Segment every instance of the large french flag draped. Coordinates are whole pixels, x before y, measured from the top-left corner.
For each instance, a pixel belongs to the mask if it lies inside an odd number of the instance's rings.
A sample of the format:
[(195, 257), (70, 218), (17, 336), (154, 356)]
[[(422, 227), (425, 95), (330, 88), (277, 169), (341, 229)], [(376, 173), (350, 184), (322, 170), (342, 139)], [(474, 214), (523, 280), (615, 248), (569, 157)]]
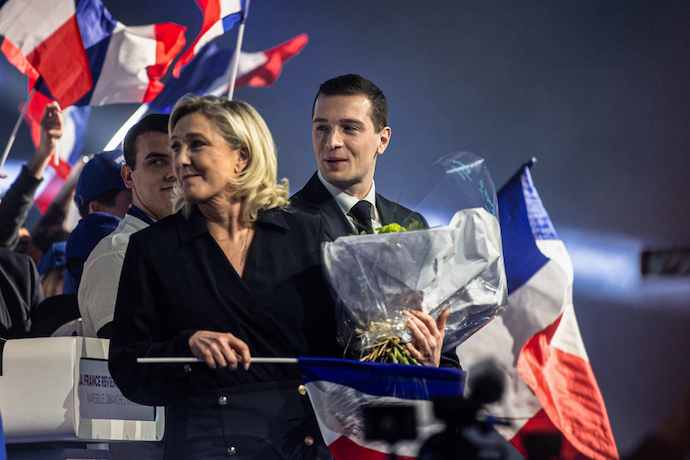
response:
[(406, 404), (415, 406), (418, 436), (415, 441), (400, 441), (395, 445), (398, 459), (409, 460), (415, 459), (423, 442), (430, 436), (443, 430), (446, 425), (434, 418), (432, 399), (440, 397), (462, 397), (466, 373), (457, 369), (424, 367), (404, 364), (369, 363), (340, 359), (299, 357), (299, 363), (301, 372), (318, 421), (321, 433), (335, 460), (384, 460), (388, 458), (389, 445), (379, 441), (369, 441), (364, 438), (364, 422), (361, 409), (368, 404)]
[[(228, 91), (232, 72), (233, 52), (228, 49), (219, 48), (215, 43), (207, 43), (188, 65), (183, 68), (179, 77), (168, 81), (164, 89), (156, 99), (150, 104), (151, 108), (164, 113), (169, 113), (177, 100), (186, 94), (193, 93), (197, 95), (213, 94), (218, 96)], [(246, 86), (256, 87), (272, 85), (280, 76), (283, 64), (290, 60), (294, 56), (300, 53), (309, 40), (307, 34), (301, 34), (268, 50), (257, 52), (240, 52), (237, 76), (235, 82), (235, 88), (240, 88)]]
[(181, 69), (187, 63), (209, 42), (214, 38), (219, 36), (232, 29), (236, 23), (242, 20), (244, 15), (244, 8), (246, 0), (197, 0), (197, 4), (202, 11), (204, 19), (199, 35), (177, 62), (173, 70), (173, 76), (179, 77)]
[(87, 56), (82, 41), (76, 15), (74, 0), (0, 0), (0, 34), (5, 37), (2, 42), (1, 49), (10, 62), (23, 73), (35, 81), (39, 75), (43, 77), (54, 98), (64, 107), (71, 105), (81, 98), (92, 86), (92, 79)]
[(506, 311), (457, 348), (457, 352), (463, 366), (471, 368), (473, 364), (488, 358), (496, 359), (508, 372), (509, 381), (502, 401), (491, 407), (493, 414), (516, 420), (511, 427), (496, 427), (520, 452), (525, 453), (522, 436), (532, 433), (547, 433), (561, 436), (561, 459), (617, 459), (618, 455), (605, 406), (588, 358), (579, 330), (572, 301), (573, 267), (565, 247), (559, 238), (532, 182), (529, 166), (525, 164), (498, 194), (499, 212), (509, 296)]

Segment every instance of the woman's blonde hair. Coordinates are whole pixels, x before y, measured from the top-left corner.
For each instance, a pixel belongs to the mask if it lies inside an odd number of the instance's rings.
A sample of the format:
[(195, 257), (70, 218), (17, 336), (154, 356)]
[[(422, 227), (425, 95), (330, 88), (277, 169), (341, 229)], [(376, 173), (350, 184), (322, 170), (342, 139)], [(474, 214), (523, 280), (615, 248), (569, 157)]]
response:
[[(256, 221), (260, 210), (286, 207), (289, 203), (289, 184), (286, 178), (277, 184), (277, 160), (275, 143), (265, 122), (255, 109), (247, 103), (239, 101), (231, 101), (213, 96), (182, 98), (174, 107), (169, 120), (169, 132), (171, 136), (180, 118), (193, 113), (198, 113), (206, 117), (233, 149), (245, 147), (248, 154), (248, 164), (231, 185), (241, 199), (241, 220), (248, 224)], [(180, 185), (176, 183), (172, 196), (174, 213), (184, 208), (184, 213), (188, 216), (191, 211), (190, 204), (184, 200)]]
[(66, 269), (64, 265), (61, 266), (50, 268), (40, 275), (39, 280), (46, 298), (61, 294), (63, 286), (62, 286), (64, 274)]

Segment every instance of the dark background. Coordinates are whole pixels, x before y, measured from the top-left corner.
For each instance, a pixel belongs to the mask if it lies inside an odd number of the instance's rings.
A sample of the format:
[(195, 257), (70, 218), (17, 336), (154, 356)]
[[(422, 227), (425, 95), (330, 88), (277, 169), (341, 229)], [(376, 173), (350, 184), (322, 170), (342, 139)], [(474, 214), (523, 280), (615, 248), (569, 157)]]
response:
[[(238, 89), (234, 96), (255, 106), (268, 122), (279, 148), (279, 175), (290, 180), (292, 192), (299, 190), (316, 169), (310, 134), (310, 111), (319, 83), (340, 74), (358, 73), (374, 81), (388, 98), (392, 143), (379, 160), (376, 176), (377, 191), (412, 208), (423, 200), (443, 172), (433, 161), (451, 152), (468, 151), (484, 157), (498, 189), (532, 155), (539, 160), (532, 173), (542, 200), (571, 255), (575, 270), (575, 306), (588, 354), (608, 408), (614, 435), (622, 455), (629, 451), (668, 416), (690, 384), (690, 282), (687, 277), (644, 278), (639, 273), (639, 255), (642, 250), (690, 247), (688, 192), (690, 172), (690, 3), (682, 1), (449, 1), (415, 2), (408, 0), (253, 0), (246, 28), (243, 51), (265, 50), (304, 32), (310, 39), (303, 52), (286, 65), (274, 87)], [(187, 43), (191, 42), (201, 26), (202, 15), (192, 0), (103, 0), (115, 18), (128, 26), (170, 21), (188, 26)], [(25, 78), (2, 57), (0, 61), (0, 144), (4, 147), (27, 91)], [(84, 153), (99, 152), (137, 105), (94, 107)], [(10, 157), (19, 161), (33, 151), (27, 129), (23, 126)], [(217, 40), (222, 46), (235, 47), (235, 29)]]

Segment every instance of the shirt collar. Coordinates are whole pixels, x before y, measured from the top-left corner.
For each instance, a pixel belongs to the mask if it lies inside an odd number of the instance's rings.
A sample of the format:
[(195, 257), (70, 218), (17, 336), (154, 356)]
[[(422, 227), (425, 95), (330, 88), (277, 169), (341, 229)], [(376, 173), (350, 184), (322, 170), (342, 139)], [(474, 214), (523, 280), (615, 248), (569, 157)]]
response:
[[(336, 202), (344, 214), (347, 216), (349, 212), (356, 203), (360, 201), (360, 200), (335, 186), (325, 180), (320, 171), (318, 171), (317, 176), (321, 182), (333, 197)], [(378, 213), (376, 210), (376, 200), (375, 183), (372, 179), (372, 185), (367, 195), (362, 200), (367, 201), (373, 206), (378, 221)]]
[(139, 208), (134, 205), (131, 205), (127, 213), (138, 218), (152, 226), (157, 220), (156, 220), (152, 218), (147, 214)]

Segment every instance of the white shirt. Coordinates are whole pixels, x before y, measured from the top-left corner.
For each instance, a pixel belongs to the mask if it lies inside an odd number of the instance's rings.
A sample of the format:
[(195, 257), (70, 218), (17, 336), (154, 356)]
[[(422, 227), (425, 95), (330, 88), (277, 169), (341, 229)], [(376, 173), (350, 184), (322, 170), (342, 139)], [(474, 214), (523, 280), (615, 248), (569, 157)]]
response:
[(78, 292), (78, 302), (82, 320), (83, 336), (90, 337), (97, 337), (97, 331), (113, 320), (114, 311), (121, 271), (130, 236), (134, 233), (150, 225), (137, 217), (127, 214), (114, 231), (99, 242), (90, 254), (85, 264)]
[[(357, 223), (353, 217), (348, 213), (360, 200), (326, 181), (319, 170), (317, 176), (321, 182), (333, 197), (343, 213), (350, 223), (354, 233), (357, 233)], [(372, 206), (372, 226), (374, 233), (377, 233), (382, 226), (376, 206), (376, 200), (375, 184), (372, 180), (372, 185), (367, 195), (361, 200), (369, 202)]]

